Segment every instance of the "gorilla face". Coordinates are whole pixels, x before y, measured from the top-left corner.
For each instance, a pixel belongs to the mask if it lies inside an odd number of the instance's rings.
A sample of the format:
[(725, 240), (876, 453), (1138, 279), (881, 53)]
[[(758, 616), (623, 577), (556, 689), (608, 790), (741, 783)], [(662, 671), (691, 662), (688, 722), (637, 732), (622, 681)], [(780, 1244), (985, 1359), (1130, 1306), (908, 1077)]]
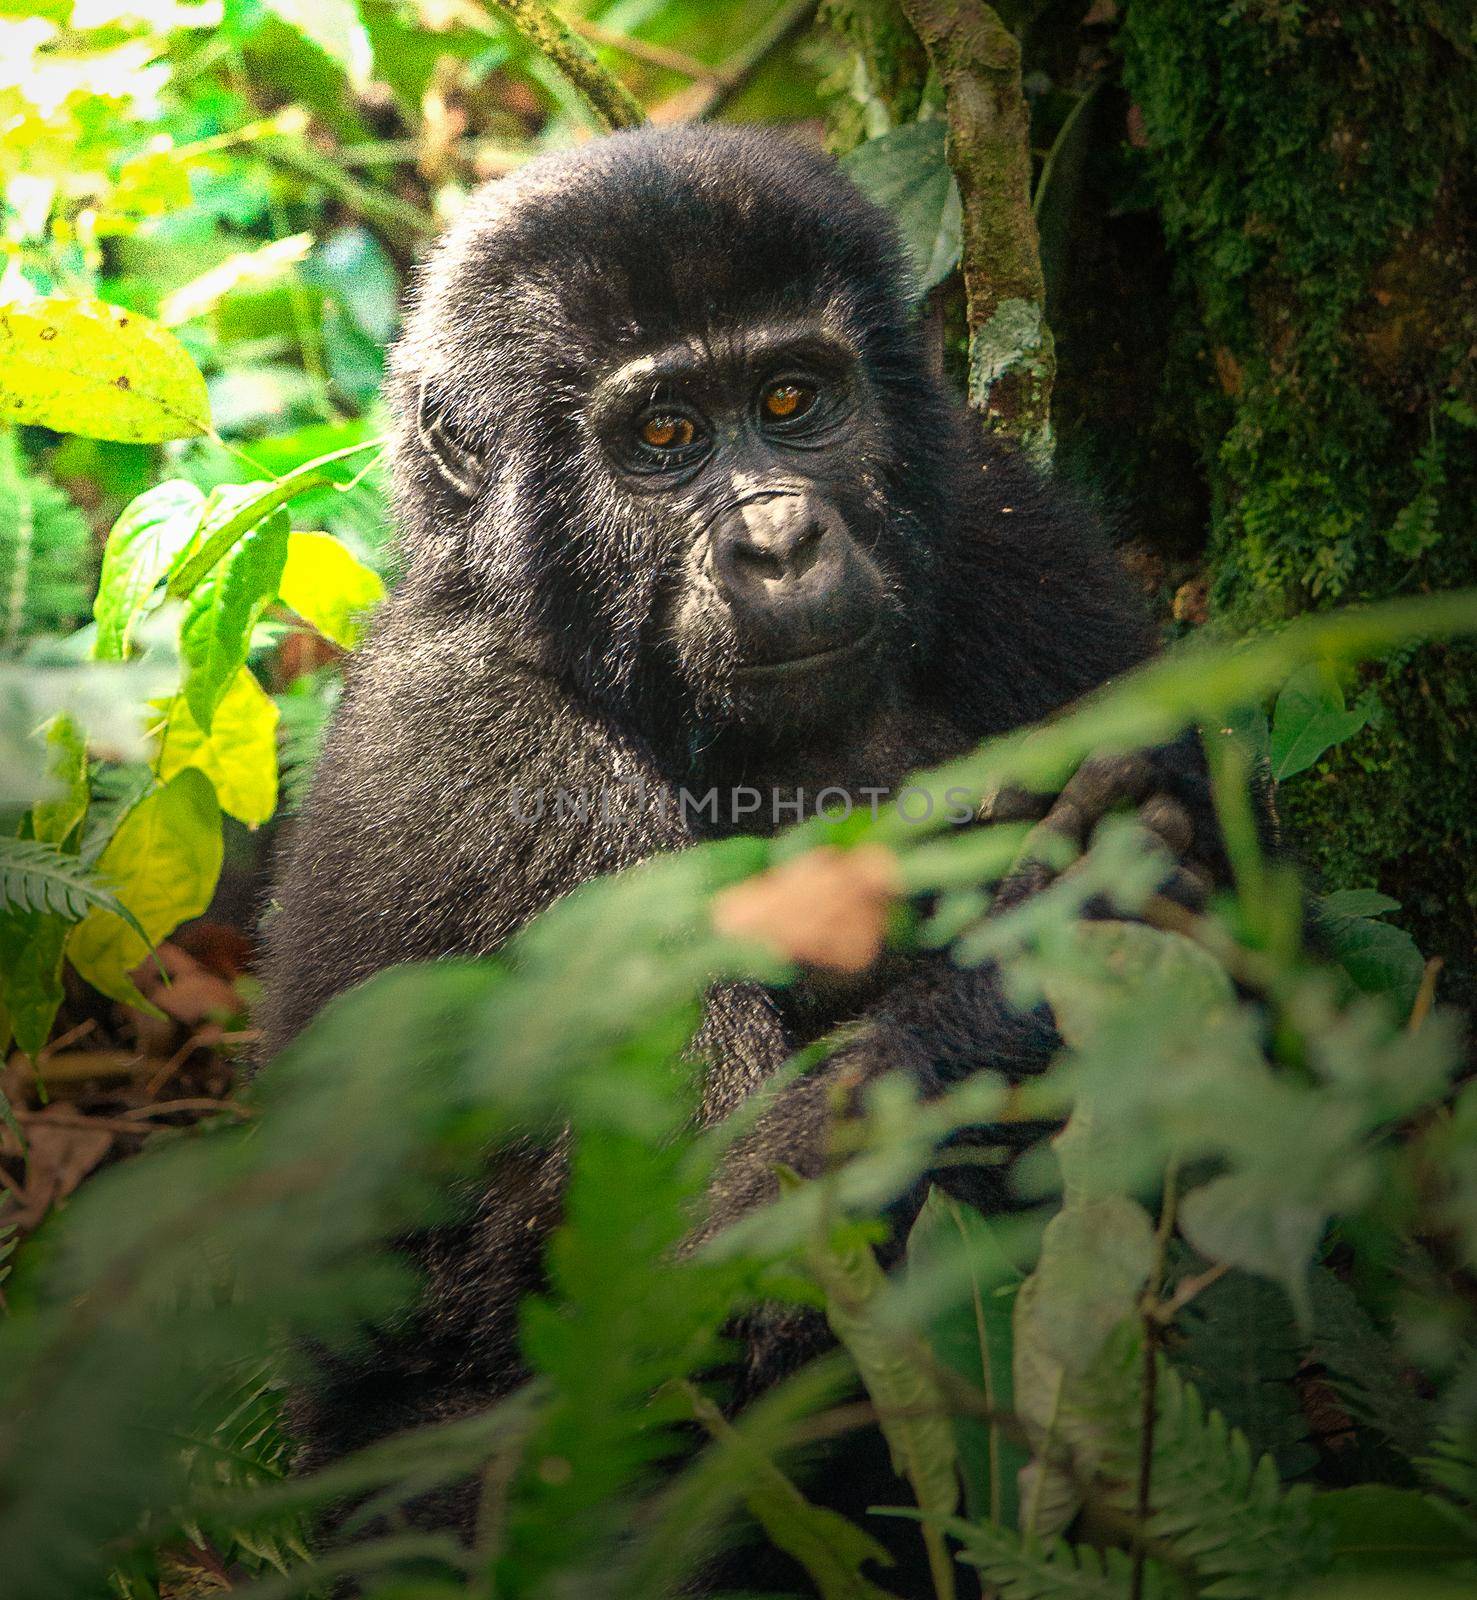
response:
[(887, 222), (825, 158), (772, 134), (690, 128), (622, 135), (530, 167), (479, 194), (428, 265), (393, 367), (399, 512), (414, 555), (454, 544), (484, 603), (507, 615), (542, 661), (602, 700), (677, 712), (690, 731), (734, 725), (782, 739), (845, 723), (876, 699), (928, 625), (929, 536), (943, 518), (935, 498), (951, 415), (922, 361), (896, 245)]
[(617, 492), (630, 499), (633, 513), (657, 524), (671, 576), (656, 599), (657, 650), (670, 660), (697, 704), (719, 706), (730, 719), (778, 729), (806, 725), (836, 714), (875, 673), (892, 630), (888, 581), (876, 557), (883, 521), (858, 482), (858, 467), (876, 406), (854, 353), (814, 324), (751, 322), (700, 342), (684, 341), (617, 366), (605, 375), (592, 396), (591, 418)]

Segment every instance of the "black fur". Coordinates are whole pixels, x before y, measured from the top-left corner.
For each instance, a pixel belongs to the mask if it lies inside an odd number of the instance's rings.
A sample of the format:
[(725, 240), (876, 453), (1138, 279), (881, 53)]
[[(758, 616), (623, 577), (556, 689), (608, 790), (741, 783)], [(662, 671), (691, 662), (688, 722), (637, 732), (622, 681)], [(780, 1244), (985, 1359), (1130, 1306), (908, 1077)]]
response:
[[(596, 790), (618, 772), (656, 792), (713, 786), (887, 788), (909, 772), (1049, 713), (1144, 658), (1149, 627), (1099, 529), (1021, 459), (995, 447), (929, 371), (892, 226), (825, 158), (768, 133), (693, 128), (622, 134), (537, 162), (478, 192), (423, 269), (392, 370), (395, 511), (409, 569), (357, 659), (268, 924), (266, 1044), (277, 1051), (335, 994), (393, 962), (496, 949), (571, 886), (714, 830), (669, 808), (636, 829), (519, 824), (508, 806), (509, 789)], [(741, 690), (741, 648), (696, 559), (722, 495), (638, 491), (614, 469), (589, 408), (602, 376), (652, 350), (685, 343), (705, 362), (742, 362), (753, 329), (819, 324), (855, 361), (844, 466), (818, 451), (813, 480), (880, 577), (880, 647), (851, 671), (766, 699)], [(431, 1245), (431, 1289), (423, 1324), (399, 1352), (339, 1378), (312, 1406), (313, 1456), (322, 1459), (399, 1426), (479, 1405), (517, 1381), (514, 1305), (538, 1280), (541, 1242), (558, 1211), (558, 1156), (529, 1154), (503, 1162), (468, 1224)], [(1039, 1069), (1054, 1044), (1049, 1025), (1009, 1013), (989, 972), (956, 972), (918, 960), (846, 1005), (861, 1027), (845, 1061), (791, 1087), (734, 1156), (714, 1201), (720, 1219), (768, 1194), (774, 1161), (816, 1170), (832, 1073), (907, 1068), (928, 1088), (985, 1064), (1014, 1074)], [(843, 1019), (834, 996), (734, 986), (714, 994), (700, 1044), (706, 1060), (705, 1117), (724, 1115), (800, 1046)], [(809, 1341), (809, 1331), (771, 1320), (755, 1333), (753, 1380), (762, 1383)]]

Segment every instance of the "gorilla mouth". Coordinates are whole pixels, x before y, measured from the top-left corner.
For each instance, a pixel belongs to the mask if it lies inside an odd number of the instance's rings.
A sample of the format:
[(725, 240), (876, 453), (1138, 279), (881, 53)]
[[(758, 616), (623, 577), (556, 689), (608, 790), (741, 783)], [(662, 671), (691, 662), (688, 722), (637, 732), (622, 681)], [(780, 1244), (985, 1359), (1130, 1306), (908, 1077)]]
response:
[(742, 664), (736, 669), (739, 676), (747, 679), (779, 676), (822, 669), (862, 653), (873, 643), (879, 627), (874, 623), (863, 635), (844, 644), (778, 660)]

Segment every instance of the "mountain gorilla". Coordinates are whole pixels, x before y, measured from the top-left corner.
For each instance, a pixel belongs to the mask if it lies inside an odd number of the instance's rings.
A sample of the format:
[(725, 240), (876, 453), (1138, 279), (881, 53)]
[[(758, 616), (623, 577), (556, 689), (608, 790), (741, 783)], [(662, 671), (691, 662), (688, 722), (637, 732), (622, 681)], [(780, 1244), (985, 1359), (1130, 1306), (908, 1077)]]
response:
[[(392, 365), (393, 501), (409, 569), (356, 661), (268, 923), (266, 1048), (279, 1050), (330, 997), (394, 962), (496, 950), (554, 899), (588, 879), (707, 836), (774, 825), (734, 795), (780, 796), (780, 821), (828, 787), (864, 795), (1055, 710), (1146, 657), (1151, 632), (1114, 557), (1090, 520), (1016, 455), (994, 445), (930, 370), (893, 226), (824, 156), (759, 131), (697, 127), (621, 134), (539, 160), (478, 192), (424, 266)], [(842, 1056), (788, 1088), (734, 1152), (712, 1198), (718, 1220), (766, 1197), (777, 1161), (813, 1174), (824, 1150), (829, 1082), (904, 1068), (928, 1090), (982, 1067), (1019, 1075), (1041, 1068), (1056, 1043), (1049, 1022), (1011, 1013), (989, 972), (903, 957), (868, 986), (717, 987), (698, 1041), (706, 1120), (727, 1114), (799, 1047), (846, 1020), (857, 1024)], [(541, 1245), (559, 1210), (558, 1157), (501, 1158), (471, 1221), (427, 1245), (428, 1301), (402, 1345), (334, 1378), (309, 1406), (310, 1458), (323, 1460), (395, 1428), (481, 1406), (518, 1381), (515, 1304), (539, 1282)], [(1110, 807), (1137, 805), (1191, 869), (1218, 861), (1201, 770), (1190, 746), (1087, 764), (1046, 819), (1082, 840)], [(518, 796), (595, 793), (617, 780), (672, 799), (633, 818), (544, 821)], [(752, 1382), (766, 1382), (811, 1339), (791, 1321), (759, 1318), (752, 1342)], [(715, 810), (675, 803), (680, 791), (721, 796)]]

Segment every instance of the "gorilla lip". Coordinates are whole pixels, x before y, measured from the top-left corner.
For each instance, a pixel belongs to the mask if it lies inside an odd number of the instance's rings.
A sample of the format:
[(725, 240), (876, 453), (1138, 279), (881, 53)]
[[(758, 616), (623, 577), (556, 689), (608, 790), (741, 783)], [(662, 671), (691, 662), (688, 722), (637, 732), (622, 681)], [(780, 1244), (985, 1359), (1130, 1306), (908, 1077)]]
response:
[(790, 671), (814, 669), (846, 658), (861, 652), (873, 642), (877, 631), (875, 623), (862, 636), (845, 644), (781, 660), (741, 665), (736, 669), (739, 675), (746, 677), (782, 675)]

